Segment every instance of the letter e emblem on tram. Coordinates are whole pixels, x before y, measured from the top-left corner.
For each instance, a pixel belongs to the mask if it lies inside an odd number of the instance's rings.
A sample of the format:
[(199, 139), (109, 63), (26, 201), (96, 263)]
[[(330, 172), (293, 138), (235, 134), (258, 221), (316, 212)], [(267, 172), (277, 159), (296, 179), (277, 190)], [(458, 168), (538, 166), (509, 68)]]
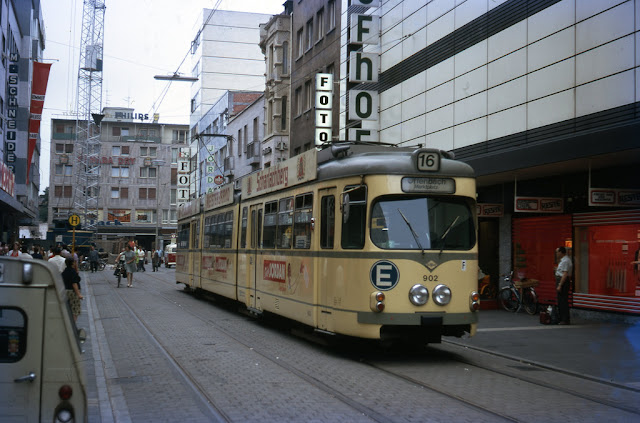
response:
[(399, 280), (399, 270), (396, 265), (389, 261), (383, 260), (377, 262), (371, 267), (370, 276), (371, 282), (376, 289), (383, 291), (390, 290), (396, 286)]

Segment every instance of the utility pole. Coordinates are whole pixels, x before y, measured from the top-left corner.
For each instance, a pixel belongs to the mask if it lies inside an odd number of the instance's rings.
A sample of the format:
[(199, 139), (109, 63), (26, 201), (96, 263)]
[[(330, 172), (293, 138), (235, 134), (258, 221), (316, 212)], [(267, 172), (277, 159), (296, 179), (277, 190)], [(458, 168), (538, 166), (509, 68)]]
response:
[(77, 213), (81, 219), (83, 230), (93, 230), (97, 229), (98, 214), (99, 182), (100, 128), (102, 105), (102, 84), (105, 0), (84, 0), (78, 77), (77, 98), (76, 142), (74, 150), (77, 160), (75, 166), (76, 181), (73, 198), (73, 209), (70, 213)]

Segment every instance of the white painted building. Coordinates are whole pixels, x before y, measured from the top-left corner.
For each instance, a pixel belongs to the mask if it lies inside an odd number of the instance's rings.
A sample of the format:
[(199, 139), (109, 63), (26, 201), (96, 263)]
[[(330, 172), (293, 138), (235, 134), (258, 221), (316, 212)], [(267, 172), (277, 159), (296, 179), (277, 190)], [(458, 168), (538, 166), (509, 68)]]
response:
[(260, 38), (260, 30), (259, 25), (267, 22), (272, 15), (252, 13), (217, 10), (212, 13), (212, 9), (203, 9), (201, 18), (196, 24), (195, 35), (191, 50), (193, 67), (192, 76), (197, 77), (199, 81), (193, 82), (191, 90), (191, 123), (192, 135), (205, 130), (198, 125), (200, 120), (224, 93), (229, 90), (246, 91), (264, 91), (265, 80), (264, 71), (264, 57), (259, 46)]

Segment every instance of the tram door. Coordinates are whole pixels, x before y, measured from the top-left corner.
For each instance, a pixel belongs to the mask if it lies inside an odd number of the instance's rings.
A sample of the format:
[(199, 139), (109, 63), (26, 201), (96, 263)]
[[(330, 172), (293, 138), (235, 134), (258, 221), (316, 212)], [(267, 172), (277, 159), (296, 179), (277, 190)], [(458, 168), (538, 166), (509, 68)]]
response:
[(250, 238), (248, 256), (247, 274), (249, 282), (249, 308), (260, 309), (260, 304), (257, 289), (257, 281), (261, 274), (258, 253), (260, 247), (262, 223), (262, 213), (263, 215), (262, 205), (255, 205), (250, 207), (250, 220), (249, 224), (250, 228)]
[(336, 264), (329, 261), (330, 254), (323, 254), (334, 250), (335, 246), (336, 200), (336, 189), (333, 187), (328, 189), (323, 189), (318, 191), (318, 196), (320, 200), (319, 227), (315, 232), (320, 234), (319, 238), (320, 244), (320, 253), (314, 267), (315, 271), (314, 279), (317, 285), (318, 299), (318, 308), (317, 323), (319, 328), (325, 330), (333, 331), (332, 307), (336, 293), (336, 285), (341, 285), (340, 268), (336, 268)]

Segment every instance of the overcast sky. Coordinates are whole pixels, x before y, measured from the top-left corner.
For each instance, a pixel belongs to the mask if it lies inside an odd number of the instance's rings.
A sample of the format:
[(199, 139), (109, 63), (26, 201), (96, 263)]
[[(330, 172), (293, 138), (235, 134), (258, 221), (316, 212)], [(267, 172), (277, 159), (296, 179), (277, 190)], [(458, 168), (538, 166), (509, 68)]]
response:
[[(160, 113), (160, 123), (174, 123), (189, 124), (190, 82), (173, 83), (164, 99), (160, 104), (160, 96), (167, 85), (167, 81), (155, 81), (153, 75), (174, 73), (188, 52), (191, 42), (198, 30), (196, 24), (204, 8), (212, 9), (218, 4), (218, 9), (271, 14), (282, 13), (284, 0), (106, 0), (104, 47), (103, 92), (103, 107), (132, 107), (139, 113)], [(49, 170), (51, 118), (75, 118), (72, 114), (76, 110), (78, 65), (83, 7), (83, 0), (42, 0), (43, 16), (46, 36), (43, 62), (52, 64), (46, 96), (40, 132), (42, 141), (41, 172), (41, 193), (49, 184)], [(190, 76), (192, 66), (190, 54), (178, 72)]]

